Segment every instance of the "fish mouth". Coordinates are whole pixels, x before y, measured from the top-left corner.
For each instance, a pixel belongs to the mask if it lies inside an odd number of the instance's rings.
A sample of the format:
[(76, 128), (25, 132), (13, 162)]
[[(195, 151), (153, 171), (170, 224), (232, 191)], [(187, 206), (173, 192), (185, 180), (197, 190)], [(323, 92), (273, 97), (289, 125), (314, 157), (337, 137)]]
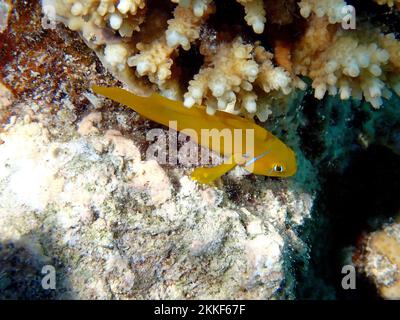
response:
[(289, 171), (288, 169), (288, 176), (292, 176), (296, 175), (296, 174), (298, 170), (296, 159), (293, 166)]
[(297, 172), (297, 166), (291, 169), (286, 171), (285, 173), (285, 177), (289, 177), (294, 176)]
[(297, 172), (297, 168), (293, 168), (289, 170), (285, 170), (284, 172), (280, 173), (276, 173), (271, 170), (272, 171), (268, 172), (267, 176), (271, 176), (281, 178), (286, 178), (294, 176)]
[(287, 157), (291, 160), (289, 161), (290, 165), (288, 165), (284, 173), (284, 175), (285, 177), (289, 177), (294, 176), (297, 172), (298, 168), (297, 165), (297, 161), (296, 156), (293, 150), (289, 149), (289, 157)]

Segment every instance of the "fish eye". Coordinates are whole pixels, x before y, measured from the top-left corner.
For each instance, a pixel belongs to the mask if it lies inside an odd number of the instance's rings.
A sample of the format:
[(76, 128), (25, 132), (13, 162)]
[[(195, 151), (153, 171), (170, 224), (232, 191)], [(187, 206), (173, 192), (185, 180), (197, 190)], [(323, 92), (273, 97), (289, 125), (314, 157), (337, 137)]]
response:
[(273, 167), (273, 169), (274, 171), (280, 173), (281, 173), (285, 170), (283, 165), (277, 164)]

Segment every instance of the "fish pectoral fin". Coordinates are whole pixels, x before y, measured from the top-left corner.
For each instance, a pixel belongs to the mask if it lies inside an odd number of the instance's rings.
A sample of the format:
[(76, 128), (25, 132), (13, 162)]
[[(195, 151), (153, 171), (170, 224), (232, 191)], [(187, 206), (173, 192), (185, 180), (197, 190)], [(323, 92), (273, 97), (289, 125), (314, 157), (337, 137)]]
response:
[(226, 162), (220, 165), (214, 167), (206, 168), (198, 168), (193, 171), (191, 175), (192, 179), (200, 183), (207, 184), (212, 184), (216, 180), (228, 172), (236, 167), (241, 161), (242, 157), (238, 156), (232, 155)]

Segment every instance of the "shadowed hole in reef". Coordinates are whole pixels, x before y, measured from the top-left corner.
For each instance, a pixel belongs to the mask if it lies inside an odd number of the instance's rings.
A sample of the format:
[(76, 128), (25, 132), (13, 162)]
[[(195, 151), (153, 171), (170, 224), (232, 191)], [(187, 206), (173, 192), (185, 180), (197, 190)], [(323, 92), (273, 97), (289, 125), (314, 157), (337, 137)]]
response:
[(400, 28), (400, 12), (393, 7), (391, 8), (385, 5), (379, 5), (377, 2), (379, 1), (369, 1), (347, 0), (347, 4), (353, 6), (356, 10), (357, 24), (361, 24), (366, 22), (376, 26), (378, 25), (385, 30), (385, 34), (386, 33), (394, 32), (398, 36), (398, 31)]
[(357, 275), (356, 290), (344, 290), (340, 284), (344, 276), (341, 272), (342, 268), (345, 263), (343, 250), (348, 247), (357, 245), (358, 240), (367, 232), (373, 231), (381, 227), (383, 223), (389, 221), (400, 209), (400, 198), (397, 193), (400, 188), (400, 155), (393, 153), (390, 149), (380, 146), (372, 146), (366, 150), (356, 152), (353, 156), (351, 161), (343, 173), (329, 172), (324, 177), (320, 194), (317, 199), (314, 209), (314, 222), (309, 231), (314, 236), (310, 241), (310, 265), (308, 270), (304, 272), (299, 269), (298, 295), (299, 299), (324, 298), (351, 299), (379, 299), (375, 287), (362, 275)]
[[(299, 128), (299, 134), (301, 138), (301, 147), (307, 158), (311, 160), (315, 160), (323, 154), (324, 150), (323, 137), (320, 133), (324, 126), (324, 123), (321, 116), (318, 114), (319, 110), (324, 110), (323, 105), (326, 101), (322, 101), (315, 98), (313, 93), (310, 90), (304, 97), (302, 105), (303, 109), (303, 114), (305, 115), (306, 123)], [(308, 129), (313, 127), (313, 130)]]
[(189, 81), (193, 79), (196, 74), (199, 73), (201, 67), (204, 63), (204, 58), (200, 53), (198, 45), (191, 45), (191, 48), (187, 51), (181, 48), (179, 50), (179, 54), (174, 62), (179, 66), (179, 70), (173, 72), (174, 74), (178, 74), (178, 78), (180, 82), (180, 84), (183, 88), (187, 88), (189, 85)]
[(254, 42), (256, 37), (257, 37), (250, 26), (248, 26), (244, 19), (245, 14), (243, 6), (236, 2), (228, 2), (224, 0), (218, 0), (214, 2), (216, 9), (214, 13), (208, 18), (207, 23), (207, 27), (217, 31), (217, 41), (230, 41), (238, 35), (242, 37), (244, 41)]

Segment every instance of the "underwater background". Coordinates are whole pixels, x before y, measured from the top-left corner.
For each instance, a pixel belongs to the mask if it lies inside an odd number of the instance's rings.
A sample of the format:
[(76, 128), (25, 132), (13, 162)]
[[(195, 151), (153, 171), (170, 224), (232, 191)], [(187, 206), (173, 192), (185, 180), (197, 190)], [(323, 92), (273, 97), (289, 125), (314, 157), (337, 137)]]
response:
[[(6, 299), (400, 299), (400, 60), (400, 1), (280, 0), (213, 0), (174, 1), (138, 0), (58, 0), (52, 1), (0, 0), (0, 298)], [(144, 119), (138, 113), (92, 93), (92, 85), (123, 87), (139, 95), (154, 92), (181, 101), (189, 108), (196, 104), (204, 105), (210, 116), (220, 111), (251, 119), (280, 139), (296, 153), (298, 173), (288, 179), (247, 174), (237, 167), (210, 186), (199, 184), (189, 177), (194, 167), (175, 163), (164, 164), (145, 156), (150, 144), (145, 135), (152, 129), (161, 129), (167, 136), (168, 128)], [(43, 286), (46, 265), (55, 271), (56, 289)], [(355, 271), (355, 288), (344, 288), (345, 266)], [(179, 148), (187, 141), (178, 141)]]

